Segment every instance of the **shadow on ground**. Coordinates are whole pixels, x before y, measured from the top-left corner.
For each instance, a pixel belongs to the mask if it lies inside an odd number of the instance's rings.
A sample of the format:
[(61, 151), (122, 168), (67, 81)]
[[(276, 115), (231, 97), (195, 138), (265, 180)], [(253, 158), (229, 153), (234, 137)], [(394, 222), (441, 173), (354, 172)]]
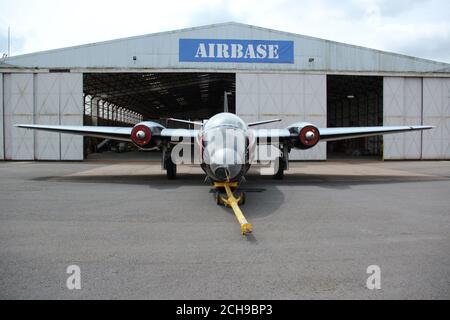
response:
[[(281, 189), (285, 187), (294, 186), (310, 187), (339, 190), (344, 190), (363, 185), (399, 184), (450, 180), (446, 177), (426, 175), (419, 176), (414, 174), (398, 176), (390, 175), (346, 175), (324, 174), (305, 174), (287, 174), (284, 180), (275, 180), (270, 176), (263, 176), (256, 174), (249, 174), (239, 190), (246, 192), (248, 200), (244, 206), (246, 215), (249, 219), (268, 216), (276, 212), (285, 201), (285, 197)], [(152, 174), (134, 175), (120, 174), (114, 175), (94, 174), (84, 175), (48, 176), (31, 179), (36, 181), (80, 183), (117, 184), (147, 186), (151, 189), (172, 191), (183, 187), (205, 187), (205, 192), (211, 193), (211, 201), (214, 201), (214, 191), (209, 183), (205, 181), (205, 174), (179, 174), (176, 180), (168, 180), (164, 174)], [(231, 210), (222, 206), (223, 211), (233, 215)]]
[[(246, 181), (242, 184), (242, 188), (249, 192), (261, 192), (265, 191), (267, 187), (280, 186), (312, 186), (324, 188), (340, 189), (344, 189), (352, 186), (374, 184), (405, 183), (421, 182), (442, 181), (450, 180), (445, 176), (419, 176), (414, 174), (410, 175), (362, 175), (298, 174), (290, 174), (285, 176), (284, 180), (275, 180), (270, 176), (263, 176), (254, 174), (246, 177)], [(183, 186), (209, 186), (209, 184), (205, 179), (205, 174), (179, 174), (176, 180), (168, 180), (164, 174), (126, 175), (119, 174), (115, 175), (106, 175), (102, 174), (55, 176), (48, 176), (33, 178), (34, 181), (58, 181), (80, 183), (105, 183), (139, 185), (145, 185), (155, 189), (166, 190), (176, 189)]]

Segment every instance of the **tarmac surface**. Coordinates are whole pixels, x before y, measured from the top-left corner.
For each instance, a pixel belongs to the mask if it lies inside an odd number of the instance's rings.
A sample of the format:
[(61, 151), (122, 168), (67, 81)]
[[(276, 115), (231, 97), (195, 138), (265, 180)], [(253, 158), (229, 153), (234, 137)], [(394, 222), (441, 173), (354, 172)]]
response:
[[(231, 210), (217, 205), (200, 169), (188, 166), (179, 167), (179, 180), (167, 181), (158, 162), (121, 160), (93, 160), (85, 162), (0, 162), (0, 299), (350, 299), (450, 299), (450, 162), (419, 162), (338, 161), (293, 163), (283, 182), (259, 174), (259, 168), (253, 169), (244, 185), (247, 201), (242, 210), (253, 226), (255, 232), (247, 238), (241, 235), (239, 226)], [(367, 267), (378, 265), (381, 271), (381, 290), (370, 290), (366, 287)], [(81, 271), (81, 290), (69, 290), (66, 286), (69, 265), (78, 265)]]

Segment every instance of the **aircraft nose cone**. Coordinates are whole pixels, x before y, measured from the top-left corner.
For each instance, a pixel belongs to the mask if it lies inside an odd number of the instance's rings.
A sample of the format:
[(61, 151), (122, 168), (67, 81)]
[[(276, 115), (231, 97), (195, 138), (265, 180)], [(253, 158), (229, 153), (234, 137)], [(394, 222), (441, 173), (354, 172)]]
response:
[(225, 148), (214, 150), (214, 152), (210, 155), (207, 153), (205, 157), (205, 161), (209, 167), (213, 179), (219, 181), (230, 181), (234, 179), (239, 176), (243, 169), (243, 157), (233, 149)]
[(214, 171), (214, 175), (217, 180), (220, 181), (228, 181), (233, 179), (237, 177), (241, 171), (242, 169), (242, 165), (238, 164), (235, 164), (231, 165), (226, 165), (217, 167)]
[(229, 179), (230, 177), (230, 173), (228, 169), (229, 168), (222, 167), (220, 167), (216, 169), (214, 173), (217, 179), (225, 181)]
[(314, 132), (310, 131), (309, 131), (307, 132), (306, 132), (305, 136), (306, 140), (311, 141), (315, 138), (315, 136)]

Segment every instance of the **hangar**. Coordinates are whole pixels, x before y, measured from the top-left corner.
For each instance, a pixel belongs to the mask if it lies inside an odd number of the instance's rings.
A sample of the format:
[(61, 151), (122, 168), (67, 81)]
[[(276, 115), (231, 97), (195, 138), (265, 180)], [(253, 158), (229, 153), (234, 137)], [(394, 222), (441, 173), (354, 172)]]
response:
[(229, 109), (247, 121), (256, 121), (280, 117), (284, 121), (266, 127), (280, 127), (299, 121), (308, 121), (321, 127), (424, 124), (438, 126), (434, 130), (350, 141), (322, 143), (317, 147), (306, 151), (292, 151), (291, 160), (323, 160), (334, 157), (354, 157), (369, 156), (381, 159), (450, 159), (450, 64), (433, 61), (238, 23), (226, 23), (159, 33), (4, 58), (0, 64), (0, 160), (83, 160), (90, 146), (82, 137), (24, 130), (13, 127), (16, 123), (132, 126), (143, 120), (152, 120), (165, 124), (169, 116), (199, 121), (222, 111), (224, 92), (230, 92)]

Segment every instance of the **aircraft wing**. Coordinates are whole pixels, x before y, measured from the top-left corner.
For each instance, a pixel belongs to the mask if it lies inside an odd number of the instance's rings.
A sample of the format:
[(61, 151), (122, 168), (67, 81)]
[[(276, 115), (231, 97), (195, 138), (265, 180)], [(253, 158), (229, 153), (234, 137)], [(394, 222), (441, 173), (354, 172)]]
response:
[[(435, 128), (432, 126), (380, 126), (376, 127), (347, 127), (325, 128), (316, 128), (319, 132), (320, 141), (332, 141), (348, 139), (381, 135), (399, 133), (404, 132), (425, 130)], [(301, 127), (296, 130), (295, 126), (285, 129), (251, 129), (250, 131), (258, 140), (258, 144), (264, 144), (278, 142), (282, 143), (287, 141), (291, 143), (296, 141)]]
[[(59, 125), (36, 125), (20, 124), (15, 127), (68, 134), (72, 134), (124, 141), (132, 141), (131, 137), (132, 127), (117, 127), (95, 126), (81, 126)], [(332, 141), (355, 138), (372, 136), (412, 131), (432, 129), (432, 126), (382, 126), (380, 127), (356, 127), (318, 128), (320, 135), (320, 141)], [(289, 129), (252, 129), (250, 132), (261, 141), (273, 142), (276, 138), (280, 141), (292, 138), (293, 136)], [(162, 127), (158, 136), (162, 139), (169, 139), (174, 143), (183, 141), (183, 139), (190, 139), (195, 138), (198, 134), (198, 130), (178, 129), (169, 129)]]
[(380, 126), (376, 127), (348, 127), (326, 128), (319, 128), (320, 137), (320, 141), (332, 141), (348, 139), (381, 135), (413, 131), (421, 130), (425, 130), (435, 128), (432, 126)]
[(280, 139), (287, 138), (291, 137), (291, 132), (287, 129), (251, 129), (250, 131), (256, 138), (263, 139), (269, 139), (278, 138)]
[[(53, 132), (86, 136), (109, 139), (132, 142), (131, 135), (133, 127), (120, 127), (98, 126), (82, 126), (60, 125), (41, 125), (19, 124), (16, 127), (28, 129), (39, 130)], [(159, 134), (154, 132), (154, 136), (173, 141), (174, 142), (182, 141), (182, 139), (189, 139), (194, 138), (198, 135), (198, 130), (178, 129), (167, 129), (159, 125)]]
[(117, 127), (95, 126), (82, 126), (60, 125), (37, 125), (19, 124), (15, 127), (30, 129), (61, 133), (95, 137), (125, 141), (131, 141), (131, 135), (132, 127)]
[(161, 137), (172, 139), (174, 140), (178, 138), (194, 138), (198, 136), (199, 130), (185, 129), (163, 129), (161, 132)]

